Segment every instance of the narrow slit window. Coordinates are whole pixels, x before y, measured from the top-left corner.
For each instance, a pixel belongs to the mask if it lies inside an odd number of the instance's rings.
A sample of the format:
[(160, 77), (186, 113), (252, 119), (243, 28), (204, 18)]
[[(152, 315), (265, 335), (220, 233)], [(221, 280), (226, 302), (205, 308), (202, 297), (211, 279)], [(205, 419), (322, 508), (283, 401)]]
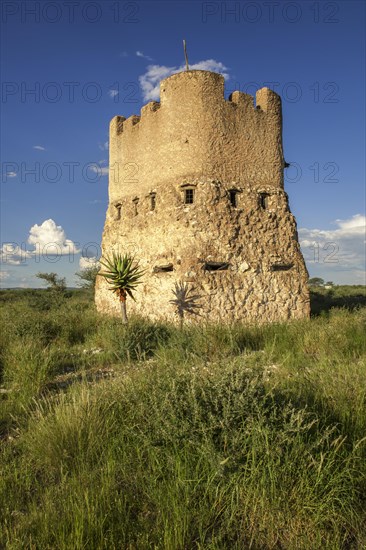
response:
[(150, 196), (150, 210), (153, 211), (155, 210), (156, 206), (156, 195), (155, 193), (151, 193)]
[(134, 215), (137, 216), (138, 214), (138, 206), (139, 200), (137, 197), (133, 199), (134, 209)]
[(154, 267), (153, 272), (155, 273), (172, 272), (173, 270), (173, 265), (174, 264), (170, 263), (168, 264), (157, 266)]
[(184, 190), (184, 203), (187, 204), (193, 204), (194, 202), (194, 189), (189, 188)]
[(219, 271), (228, 270), (230, 266), (230, 264), (226, 262), (205, 262), (204, 266), (204, 270), (212, 272), (213, 271)]
[(230, 190), (229, 191), (229, 198), (231, 206), (236, 207), (237, 207), (237, 199), (238, 191), (234, 189)]
[(265, 210), (266, 209), (268, 208), (269, 200), (269, 194), (267, 193), (260, 193), (259, 198), (259, 204), (261, 208)]
[(293, 266), (293, 264), (289, 263), (291, 264), (276, 264), (272, 265), (272, 271), (286, 271), (290, 270)]
[(115, 205), (115, 220), (117, 221), (121, 219), (121, 209), (122, 205), (119, 203)]

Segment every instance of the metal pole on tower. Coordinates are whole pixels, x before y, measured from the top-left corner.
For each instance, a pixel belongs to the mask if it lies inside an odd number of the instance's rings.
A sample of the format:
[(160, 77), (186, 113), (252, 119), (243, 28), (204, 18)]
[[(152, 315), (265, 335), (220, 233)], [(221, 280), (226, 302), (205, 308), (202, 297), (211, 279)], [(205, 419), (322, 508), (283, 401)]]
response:
[(183, 44), (185, 59), (186, 65), (186, 69), (188, 72), (189, 68), (188, 59), (186, 45), (186, 40), (183, 40)]

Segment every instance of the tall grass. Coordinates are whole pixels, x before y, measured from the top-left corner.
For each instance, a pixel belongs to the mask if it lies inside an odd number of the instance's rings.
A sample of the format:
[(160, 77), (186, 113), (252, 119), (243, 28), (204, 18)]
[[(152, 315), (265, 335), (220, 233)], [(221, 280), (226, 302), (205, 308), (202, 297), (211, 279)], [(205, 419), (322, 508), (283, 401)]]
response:
[[(56, 305), (34, 308), (34, 295), (2, 306), (5, 329), (1, 337), (2, 368), (0, 478), (0, 544), (6, 548), (75, 549), (187, 549), (360, 549), (366, 546), (366, 440), (365, 308), (353, 311), (337, 310), (311, 320), (264, 326), (185, 326), (182, 331), (172, 325), (133, 318), (127, 328), (116, 319), (99, 318), (86, 296), (74, 294)], [(104, 371), (114, 375), (106, 380), (89, 375)]]

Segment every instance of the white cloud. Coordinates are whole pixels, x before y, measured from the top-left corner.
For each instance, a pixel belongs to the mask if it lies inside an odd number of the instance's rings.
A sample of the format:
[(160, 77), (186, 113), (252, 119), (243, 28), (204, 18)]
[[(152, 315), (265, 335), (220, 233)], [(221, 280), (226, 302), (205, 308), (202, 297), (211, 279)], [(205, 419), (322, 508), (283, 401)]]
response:
[[(156, 65), (149, 65), (145, 74), (141, 75), (139, 79), (144, 101), (159, 100), (159, 85), (161, 80), (171, 75), (185, 70), (185, 65), (178, 67), (171, 67)], [(229, 78), (228, 69), (223, 63), (210, 59), (209, 60), (205, 60), (189, 66), (191, 70), (203, 70), (221, 73), (227, 81)]]
[(89, 257), (91, 258), (85, 257), (81, 257), (79, 261), (79, 265), (80, 269), (88, 269), (88, 268), (100, 266), (100, 264), (97, 258), (95, 257)]
[(365, 232), (366, 234), (366, 217), (360, 214), (356, 214), (350, 220), (345, 220), (337, 219), (335, 223), (340, 226), (340, 230), (336, 230), (341, 232), (342, 230), (343, 234), (353, 235), (357, 234), (366, 237)]
[(99, 143), (98, 146), (100, 150), (105, 151), (109, 149), (109, 142), (107, 141), (103, 143)]
[(42, 146), (38, 145), (36, 145), (32, 147), (34, 148), (32, 149), (43, 151), (47, 150)]
[[(223, 75), (226, 81), (230, 78), (228, 72), (229, 69), (222, 63), (212, 59), (208, 59), (210, 60), (205, 60), (189, 66), (190, 70), (202, 70), (214, 72), (217, 72)], [(185, 70), (185, 65), (181, 65), (178, 72)]]
[(355, 285), (357, 281), (365, 278), (365, 248), (366, 226), (366, 217), (360, 214), (357, 214), (346, 220), (338, 219), (332, 223), (337, 227), (334, 229), (315, 229), (302, 228), (298, 231), (301, 248), (305, 259), (310, 269), (314, 268), (331, 271), (333, 275), (347, 272), (349, 280), (351, 277)]
[(139, 80), (142, 91), (144, 101), (159, 100), (159, 84), (162, 79), (166, 78), (177, 71), (176, 67), (170, 67), (155, 65), (151, 65), (147, 67), (147, 72), (139, 77)]
[(13, 171), (9, 171), (11, 172), (7, 172), (6, 175), (7, 178), (13, 178), (17, 176), (17, 172)]
[(11, 265), (20, 265), (25, 263), (26, 259), (32, 256), (31, 252), (25, 249), (25, 245), (23, 242), (20, 246), (16, 243), (3, 243), (0, 249), (0, 262), (4, 264)]
[(119, 93), (119, 91), (114, 89), (110, 89), (108, 92), (108, 95), (112, 98), (116, 97)]
[(98, 174), (100, 176), (107, 176), (109, 173), (109, 166), (99, 166), (95, 163), (90, 166), (91, 171)]
[(44, 221), (41, 225), (36, 224), (31, 227), (29, 232), (28, 243), (34, 246), (34, 250), (27, 249), (24, 242), (20, 244), (12, 242), (3, 243), (0, 249), (0, 262), (9, 265), (24, 265), (27, 259), (38, 257), (42, 254), (46, 256), (61, 256), (80, 252), (76, 243), (66, 237), (64, 229), (56, 224), (52, 218)]
[(144, 53), (140, 51), (136, 51), (136, 56), (139, 57), (143, 58), (150, 61), (154, 61), (153, 60), (150, 56), (143, 54)]
[(75, 243), (71, 240), (66, 238), (65, 230), (60, 226), (56, 224), (54, 220), (49, 219), (44, 221), (41, 225), (36, 224), (31, 227), (28, 242), (36, 247), (36, 249), (33, 253), (41, 253), (48, 255), (65, 255), (79, 252), (79, 251)]

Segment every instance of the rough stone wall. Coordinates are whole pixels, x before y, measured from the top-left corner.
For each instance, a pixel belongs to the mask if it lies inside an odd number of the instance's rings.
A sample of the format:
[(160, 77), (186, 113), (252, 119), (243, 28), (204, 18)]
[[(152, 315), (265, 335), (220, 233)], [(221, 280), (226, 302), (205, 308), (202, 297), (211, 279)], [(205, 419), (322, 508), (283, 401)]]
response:
[[(185, 281), (191, 284), (201, 296), (201, 319), (228, 322), (236, 320), (263, 322), (309, 316), (308, 276), (297, 239), (296, 222), (289, 210), (287, 196), (283, 189), (283, 168), (281, 102), (279, 96), (267, 88), (257, 91), (255, 107), (251, 96), (235, 91), (227, 102), (224, 98), (224, 80), (221, 75), (204, 71), (189, 71), (176, 74), (161, 82), (160, 103), (152, 102), (143, 107), (140, 117), (114, 117), (110, 130), (110, 163), (109, 204), (103, 236), (103, 255), (115, 250), (132, 252), (146, 270), (143, 281), (135, 295), (136, 303), (129, 300), (128, 309), (155, 318), (175, 318), (174, 309), (170, 302), (175, 281)], [(114, 314), (120, 313), (118, 301), (100, 276), (96, 291), (96, 303), (99, 311)], [(193, 189), (194, 204), (184, 204), (185, 189)], [(227, 264), (223, 270), (209, 271), (210, 261)], [(155, 271), (168, 266), (172, 271)]]

